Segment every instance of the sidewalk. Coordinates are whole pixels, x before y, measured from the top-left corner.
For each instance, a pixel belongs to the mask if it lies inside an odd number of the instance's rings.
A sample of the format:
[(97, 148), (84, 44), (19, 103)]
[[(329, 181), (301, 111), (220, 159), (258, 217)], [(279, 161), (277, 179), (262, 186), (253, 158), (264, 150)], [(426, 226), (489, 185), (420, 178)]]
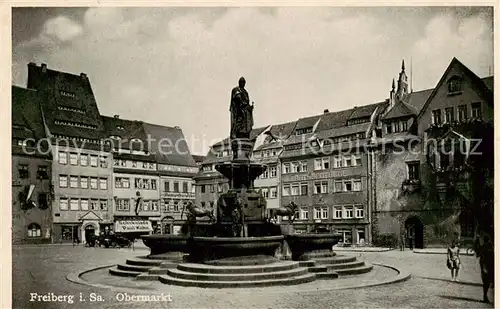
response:
[(339, 251), (348, 252), (385, 252), (395, 250), (395, 249), (379, 247), (341, 247), (333, 246), (333, 251), (341, 252)]

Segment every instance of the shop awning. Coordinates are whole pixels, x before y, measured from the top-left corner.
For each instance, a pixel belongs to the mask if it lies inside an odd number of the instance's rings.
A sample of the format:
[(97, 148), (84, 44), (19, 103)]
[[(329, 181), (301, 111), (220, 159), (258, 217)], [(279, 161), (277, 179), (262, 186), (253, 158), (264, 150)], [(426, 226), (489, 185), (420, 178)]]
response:
[(116, 221), (115, 224), (115, 233), (141, 232), (149, 232), (153, 230), (151, 222), (147, 220), (142, 221), (130, 220), (124, 220), (122, 221)]

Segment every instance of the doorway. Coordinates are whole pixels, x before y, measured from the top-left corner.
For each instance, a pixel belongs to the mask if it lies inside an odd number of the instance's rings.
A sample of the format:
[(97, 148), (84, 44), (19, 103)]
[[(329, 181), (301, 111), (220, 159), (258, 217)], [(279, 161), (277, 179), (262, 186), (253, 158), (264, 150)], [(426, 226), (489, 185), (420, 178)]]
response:
[(90, 224), (85, 227), (85, 241), (87, 241), (91, 239), (95, 234), (95, 227), (91, 224)]
[(411, 248), (411, 244), (414, 247), (412, 248), (423, 249), (424, 245), (424, 228), (423, 224), (419, 218), (414, 216), (408, 218), (405, 222), (405, 231), (407, 240), (406, 242), (407, 246)]

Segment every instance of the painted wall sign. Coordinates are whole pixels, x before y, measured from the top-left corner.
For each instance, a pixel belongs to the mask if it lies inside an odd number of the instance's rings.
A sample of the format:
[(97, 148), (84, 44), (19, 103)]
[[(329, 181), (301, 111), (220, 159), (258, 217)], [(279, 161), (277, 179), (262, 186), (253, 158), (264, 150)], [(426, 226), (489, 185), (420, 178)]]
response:
[(288, 175), (286, 174), (282, 175), (282, 180), (285, 182), (296, 182), (312, 180), (321, 179), (325, 179), (338, 178), (347, 177), (353, 175), (360, 175), (359, 170), (357, 169), (353, 171), (344, 169), (344, 170), (319, 171), (313, 171), (306, 175)]

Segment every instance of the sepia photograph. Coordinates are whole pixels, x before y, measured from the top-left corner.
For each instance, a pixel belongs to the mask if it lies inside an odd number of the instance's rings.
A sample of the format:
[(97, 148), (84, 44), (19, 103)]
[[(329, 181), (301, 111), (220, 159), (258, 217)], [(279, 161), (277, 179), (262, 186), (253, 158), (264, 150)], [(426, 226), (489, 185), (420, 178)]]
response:
[(494, 291), (494, 214), (494, 39), (495, 1), (487, 5), (411, 6), (350, 6), (306, 4), (291, 6), (238, 6), (234, 3), (188, 6), (167, 4), (126, 6), (94, 4), (76, 7), (59, 2), (59, 6), (9, 5), (11, 51), (9, 84), (4, 87), (7, 109), (5, 136), (11, 143), (10, 179), (4, 208), (11, 208), (7, 241), (11, 247), (11, 277), (11, 308), (382, 308), (494, 308)]

